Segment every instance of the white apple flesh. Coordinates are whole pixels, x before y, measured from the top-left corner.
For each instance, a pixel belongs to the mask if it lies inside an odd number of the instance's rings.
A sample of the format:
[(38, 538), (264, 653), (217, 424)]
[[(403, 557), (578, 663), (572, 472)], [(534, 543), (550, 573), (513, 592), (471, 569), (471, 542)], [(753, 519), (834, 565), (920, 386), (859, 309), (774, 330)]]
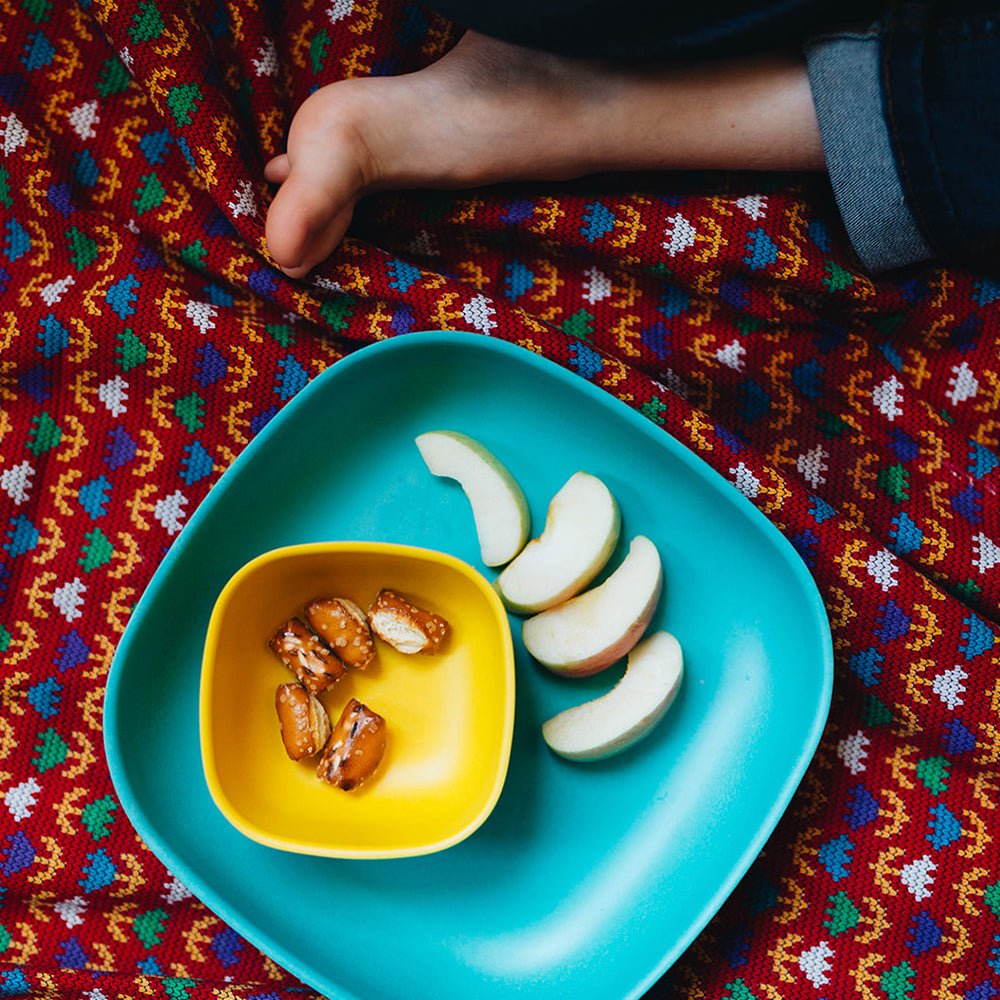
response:
[(618, 541), (620, 529), (620, 513), (617, 502), (603, 482), (593, 475), (580, 471), (571, 476), (550, 502), (545, 527), (541, 535), (528, 543), (519, 554), (498, 576), (495, 586), (508, 609), (517, 614), (530, 614), (556, 606), (577, 594), (591, 582), (605, 566)]
[(603, 759), (631, 747), (653, 729), (676, 698), (683, 677), (683, 654), (678, 640), (670, 633), (662, 631), (654, 633), (635, 646), (629, 657), (625, 673), (613, 689), (601, 697), (566, 710), (545, 722), (542, 727), (543, 738), (554, 752), (570, 760), (587, 761)]
[(455, 431), (431, 431), (418, 436), (415, 440), (424, 462), (432, 474), (456, 480), (463, 490), (471, 506), (483, 563), (492, 567), (506, 564), (521, 551), (530, 533), (530, 516), (528, 504), (522, 489), (506, 467), (487, 448), (471, 437)]
[(527, 650), (535, 659), (554, 672), (574, 676), (585, 676), (603, 670), (627, 654), (643, 635), (653, 615), (661, 593), (663, 580), (661, 560), (655, 547), (649, 539), (640, 535), (632, 540), (628, 553), (615, 571), (600, 585), (527, 619), (522, 625), (522, 639)]

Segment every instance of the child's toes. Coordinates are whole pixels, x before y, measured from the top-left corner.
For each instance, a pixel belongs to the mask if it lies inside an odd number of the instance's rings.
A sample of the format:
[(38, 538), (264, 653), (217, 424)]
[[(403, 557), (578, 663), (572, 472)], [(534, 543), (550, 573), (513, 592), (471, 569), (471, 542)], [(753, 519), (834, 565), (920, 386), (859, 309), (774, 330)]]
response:
[(264, 167), (264, 176), (267, 181), (274, 184), (282, 184), (289, 174), (290, 168), (287, 154), (281, 154), (272, 158)]
[(342, 237), (350, 221), (355, 201), (360, 192), (360, 173), (355, 163), (340, 150), (319, 149), (306, 151), (284, 165), (272, 161), (274, 173), (287, 172), (270, 206), (265, 226), (265, 235), (269, 251), (277, 264), (288, 273), (304, 273), (332, 252)]
[(331, 204), (320, 188), (295, 171), (290, 171), (275, 196), (268, 211), (265, 227), (265, 235), (269, 251), (277, 264), (284, 269), (294, 269), (302, 266), (316, 235), (324, 230), (339, 206)]
[(294, 278), (304, 277), (310, 270), (330, 256), (342, 240), (353, 216), (354, 205), (352, 201), (341, 208), (319, 232), (315, 233), (309, 243), (300, 265), (295, 268), (284, 268), (286, 274)]

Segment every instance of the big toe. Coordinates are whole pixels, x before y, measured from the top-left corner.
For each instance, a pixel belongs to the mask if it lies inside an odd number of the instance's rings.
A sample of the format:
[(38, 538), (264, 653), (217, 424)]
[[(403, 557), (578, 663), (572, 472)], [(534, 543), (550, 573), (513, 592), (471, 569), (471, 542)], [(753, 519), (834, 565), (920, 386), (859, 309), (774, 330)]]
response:
[(288, 155), (283, 153), (274, 157), (267, 162), (264, 167), (264, 175), (266, 180), (273, 184), (281, 184), (286, 180), (290, 172), (290, 168)]
[(357, 194), (352, 183), (292, 167), (276, 194), (268, 211), (265, 227), (265, 236), (272, 259), (291, 277), (301, 277), (330, 254), (342, 238), (351, 218)]

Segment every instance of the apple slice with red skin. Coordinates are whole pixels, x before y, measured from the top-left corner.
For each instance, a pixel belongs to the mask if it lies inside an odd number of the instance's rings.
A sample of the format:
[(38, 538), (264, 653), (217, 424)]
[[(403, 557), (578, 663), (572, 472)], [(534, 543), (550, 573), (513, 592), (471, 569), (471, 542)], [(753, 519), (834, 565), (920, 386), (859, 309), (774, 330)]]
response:
[(663, 581), (661, 560), (655, 546), (647, 537), (639, 535), (632, 540), (629, 551), (617, 569), (600, 585), (527, 619), (522, 625), (522, 638), (527, 651), (537, 660), (553, 672), (574, 676), (586, 676), (604, 669), (627, 654), (646, 631), (659, 599)]
[(554, 752), (571, 760), (586, 761), (604, 759), (630, 747), (648, 734), (664, 715), (673, 702), (681, 685), (684, 669), (682, 649), (677, 639), (669, 632), (661, 631), (650, 635), (635, 646), (629, 657), (625, 673), (614, 688), (603, 696), (566, 710), (545, 722), (542, 727), (543, 738)]

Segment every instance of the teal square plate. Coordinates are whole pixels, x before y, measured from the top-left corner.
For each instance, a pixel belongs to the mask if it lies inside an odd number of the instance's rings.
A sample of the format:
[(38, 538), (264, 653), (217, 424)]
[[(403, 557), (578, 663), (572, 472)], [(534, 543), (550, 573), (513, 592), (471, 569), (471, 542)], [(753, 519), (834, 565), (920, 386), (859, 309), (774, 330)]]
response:
[[(832, 686), (832, 645), (825, 611), (811, 576), (789, 543), (735, 488), (669, 435), (594, 385), (527, 350), (477, 335), (431, 331), (363, 347), (313, 380), (256, 436), (190, 518), (135, 609), (111, 668), (105, 706), (105, 749), (116, 790), (135, 829), (174, 874), (239, 933), (309, 985), (331, 997), (376, 1000), (399, 996), (501, 998), (516, 995), (605, 999), (640, 996), (679, 957), (728, 896), (773, 831), (812, 757), (828, 712)], [(609, 689), (622, 668), (583, 680), (554, 677), (530, 661), (514, 619), (517, 689), (513, 746), (505, 786), (491, 817), (468, 840), (435, 855), (393, 860), (337, 860), (280, 852), (247, 839), (224, 819), (209, 795), (201, 764), (198, 721), (200, 657), (214, 600), (234, 571), (259, 554), (285, 545), (332, 540), (387, 541), (441, 549), (482, 569), (471, 512), (458, 485), (429, 474), (414, 443), (415, 435), (431, 429), (460, 429), (492, 449), (524, 486), (538, 533), (551, 495), (579, 468), (601, 477), (619, 501), (624, 521), (620, 552), (638, 532), (651, 538), (664, 559), (665, 591), (652, 626), (676, 633), (686, 653), (683, 692), (657, 730), (626, 753), (599, 763), (575, 764), (554, 756), (541, 740), (540, 724), (554, 713)]]

